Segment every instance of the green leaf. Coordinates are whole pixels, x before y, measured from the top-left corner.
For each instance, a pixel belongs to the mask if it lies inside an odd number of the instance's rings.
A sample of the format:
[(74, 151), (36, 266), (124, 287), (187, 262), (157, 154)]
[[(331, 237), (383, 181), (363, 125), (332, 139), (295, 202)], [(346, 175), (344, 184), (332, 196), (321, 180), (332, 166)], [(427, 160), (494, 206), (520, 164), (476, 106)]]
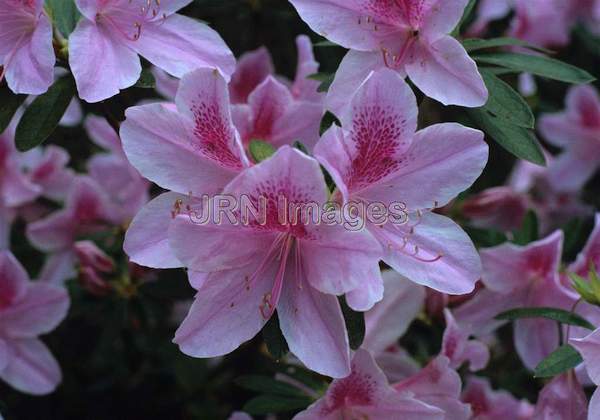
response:
[(288, 353), (289, 349), (279, 325), (278, 317), (273, 315), (263, 328), (262, 335), (268, 350), (272, 357), (277, 360), (281, 359)]
[(320, 135), (322, 135), (334, 124), (338, 124), (336, 125), (341, 126), (341, 122), (339, 120), (334, 114), (329, 111), (326, 111), (321, 121), (320, 126)]
[(74, 80), (69, 75), (58, 80), (51, 86), (47, 92), (37, 97), (26, 110), (19, 123), (16, 130), (15, 140), (17, 149), (23, 152), (31, 149), (39, 145), (51, 135), (59, 123), (76, 91)]
[(321, 41), (314, 44), (314, 47), (321, 48), (336, 47), (340, 47), (340, 45), (339, 45), (327, 40), (323, 40), (325, 41)]
[(351, 349), (356, 350), (361, 346), (365, 336), (365, 326), (364, 313), (355, 311), (350, 308), (343, 297), (340, 297), (339, 300), (348, 333), (349, 342)]
[(511, 321), (519, 319), (534, 318), (543, 318), (555, 321), (565, 324), (581, 327), (592, 330), (596, 329), (592, 324), (577, 314), (561, 309), (545, 307), (531, 307), (529, 308), (517, 308), (502, 313), (496, 316), (496, 319), (501, 320), (507, 320)]
[(538, 378), (544, 378), (556, 376), (573, 368), (583, 362), (582, 358), (575, 348), (570, 345), (563, 345), (538, 364), (534, 371), (534, 376)]
[(314, 80), (321, 82), (321, 83), (317, 89), (318, 92), (327, 92), (333, 81), (335, 77), (335, 74), (331, 73), (314, 73), (316, 74), (309, 75), (308, 78)]
[(549, 54), (553, 53), (552, 51), (529, 43), (522, 40), (508, 37), (500, 37), (498, 38), (487, 39), (471, 38), (465, 39), (461, 42), (466, 51), (470, 52), (484, 49), (508, 46), (519, 46), (542, 52)]
[(481, 63), (496, 65), (521, 72), (526, 72), (551, 79), (570, 83), (579, 84), (592, 82), (596, 79), (585, 70), (552, 58), (541, 56), (513, 53), (498, 52), (472, 57), (477, 61)]
[(595, 55), (600, 56), (600, 36), (597, 35), (591, 32), (583, 25), (579, 25), (575, 28), (574, 33), (575, 35), (584, 47), (590, 52)]
[(275, 153), (276, 149), (270, 144), (264, 141), (256, 139), (251, 139), (249, 145), (249, 150), (250, 154), (256, 163), (262, 162), (270, 157)]
[(276, 395), (262, 395), (248, 401), (242, 409), (249, 414), (254, 415), (264, 415), (273, 413), (277, 413), (293, 411), (297, 411), (305, 408), (313, 402), (309, 397), (288, 397)]
[(453, 30), (451, 34), (452, 36), (456, 37), (459, 35), (462, 28), (466, 22), (467, 22), (471, 15), (477, 2), (477, 0), (469, 0), (469, 2), (466, 6), (463, 12), (463, 14), (459, 22), (455, 28)]
[(503, 120), (491, 114), (484, 109), (480, 108), (466, 110), (469, 116), (477, 126), (483, 130), (499, 144), (508, 151), (518, 157), (529, 161), (539, 165), (545, 165), (545, 158), (541, 147), (536, 137), (532, 131), (528, 129), (510, 124)]
[(310, 154), (307, 147), (301, 142), (300, 141), (296, 141), (293, 143), (293, 147), (299, 150), (308, 156), (310, 156)]
[(478, 247), (491, 247), (499, 245), (507, 241), (507, 238), (505, 234), (496, 230), (484, 229), (471, 226), (465, 226), (464, 229), (469, 236)]
[(15, 114), (24, 101), (28, 95), (20, 95), (14, 94), (5, 83), (0, 86), (0, 134), (4, 132), (10, 123)]
[(536, 215), (534, 211), (529, 210), (525, 216), (522, 225), (520, 229), (514, 233), (514, 237), (513, 242), (519, 245), (525, 245), (535, 241), (539, 239), (539, 233), (538, 220)]
[(247, 389), (261, 393), (286, 396), (291, 397), (304, 397), (305, 395), (297, 388), (289, 384), (279, 381), (267, 376), (255, 375), (247, 375), (236, 378), (235, 383), (241, 387)]
[(80, 19), (81, 15), (73, 0), (46, 0), (46, 4), (49, 9), (54, 24), (65, 38), (68, 38), (75, 28), (79, 19)]
[(149, 69), (143, 69), (141, 73), (140, 77), (137, 82), (133, 85), (133, 87), (140, 88), (152, 88), (152, 89), (156, 87), (156, 81), (154, 76)]
[(534, 128), (535, 124), (535, 118), (529, 106), (521, 96), (508, 84), (486, 69), (480, 69), (481, 74), (489, 91), (489, 98), (484, 108), (493, 114), (509, 123), (526, 128)]

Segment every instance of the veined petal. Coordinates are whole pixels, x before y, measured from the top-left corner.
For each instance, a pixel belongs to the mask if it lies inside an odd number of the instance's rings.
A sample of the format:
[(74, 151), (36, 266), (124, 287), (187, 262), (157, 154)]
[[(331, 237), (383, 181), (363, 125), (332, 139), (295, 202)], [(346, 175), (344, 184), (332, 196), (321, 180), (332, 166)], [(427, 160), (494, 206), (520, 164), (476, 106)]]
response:
[(270, 53), (264, 46), (256, 50), (244, 53), (239, 57), (235, 71), (232, 75), (229, 85), (229, 91), (232, 104), (241, 104), (246, 103), (251, 92), (270, 75), (274, 74), (275, 70)]
[(423, 16), (421, 22), (420, 29), (423, 35), (430, 41), (434, 41), (451, 32), (458, 24), (464, 12), (465, 7), (467, 6), (468, 0), (434, 0), (432, 1), (427, 1), (428, 7)]
[(586, 369), (590, 377), (595, 384), (600, 384), (600, 329), (597, 329), (582, 339), (572, 339), (569, 341), (581, 354), (584, 360)]

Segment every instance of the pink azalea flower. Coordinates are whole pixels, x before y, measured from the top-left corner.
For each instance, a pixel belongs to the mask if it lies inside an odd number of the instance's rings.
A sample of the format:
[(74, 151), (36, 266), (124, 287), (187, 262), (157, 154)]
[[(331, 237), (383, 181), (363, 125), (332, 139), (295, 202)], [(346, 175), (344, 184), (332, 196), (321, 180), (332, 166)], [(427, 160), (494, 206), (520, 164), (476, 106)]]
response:
[(510, 13), (512, 4), (512, 0), (482, 0), (478, 2), (476, 10), (476, 18), (472, 25), (468, 29), (468, 35), (475, 37), (482, 35), (487, 29), (489, 23), (495, 20), (502, 19)]
[(228, 89), (224, 78), (216, 71), (204, 67), (183, 77), (175, 100), (177, 108), (160, 104), (151, 104), (129, 108), (126, 113), (126, 119), (121, 126), (120, 133), (127, 158), (140, 174), (170, 192), (162, 194), (151, 201), (139, 212), (130, 225), (125, 239), (124, 248), (132, 261), (145, 266), (157, 268), (172, 268), (181, 266), (168, 244), (167, 233), (172, 217), (172, 211), (178, 200), (189, 200), (190, 196), (198, 198), (205, 194), (218, 194), (241, 170), (249, 165), (238, 133), (231, 119)]
[(461, 398), (463, 402), (470, 404), (473, 416), (471, 420), (528, 420), (532, 419), (534, 408), (530, 403), (525, 400), (519, 401), (506, 391), (493, 391), (488, 380), (483, 378), (472, 376), (468, 381)]
[(434, 407), (441, 409), (444, 413), (444, 419), (461, 420), (467, 420), (471, 418), (471, 410), (468, 404), (463, 403), (460, 399), (461, 389), (461, 379), (457, 372), (450, 367), (450, 361), (447, 357), (440, 355), (431, 361), (428, 365), (415, 375), (393, 386), (395, 390), (401, 393), (408, 393), (420, 401)]
[(26, 271), (9, 251), (0, 251), (0, 272), (2, 287), (0, 287), (0, 378), (19, 391), (37, 395), (47, 394), (53, 391), (60, 382), (62, 377), (59, 365), (48, 349), (38, 337), (53, 330), (66, 316), (69, 305), (69, 297), (65, 289), (38, 282), (31, 282)]
[(425, 1), (375, 2), (368, 0), (345, 2), (334, 0), (291, 0), (301, 17), (316, 32), (336, 43), (351, 50), (342, 61), (328, 95), (326, 106), (337, 115), (349, 101), (355, 89), (373, 69), (388, 67), (398, 71), (403, 77), (407, 74), (417, 87), (427, 95), (443, 103), (473, 107), (483, 106), (487, 99), (487, 90), (474, 62), (456, 39), (448, 35), (458, 23), (467, 4), (467, 0), (445, 1)]
[[(482, 279), (485, 286), (474, 298), (453, 312), (460, 324), (472, 324), (478, 334), (489, 332), (502, 323), (492, 320), (497, 315), (506, 310), (519, 307), (551, 307), (569, 310), (572, 305), (572, 298), (566, 288), (561, 284), (558, 273), (561, 258), (563, 235), (561, 231), (557, 231), (547, 237), (523, 247), (507, 243), (499, 246), (480, 250), (483, 267)], [(559, 346), (559, 338), (556, 325), (553, 321), (541, 319), (522, 319), (515, 322), (514, 334), (516, 350), (527, 368), (532, 369)]]
[(561, 191), (578, 191), (584, 184), (598, 169), (600, 158), (600, 143), (598, 139), (600, 135), (600, 99), (595, 89), (590, 85), (572, 87), (567, 95), (565, 111), (559, 113), (542, 116), (539, 125), (540, 130), (545, 139), (552, 144), (565, 149), (549, 167), (548, 179), (553, 187)]
[(97, 102), (117, 94), (119, 90), (132, 86), (139, 78), (141, 71), (139, 54), (158, 67), (178, 78), (198, 67), (215, 67), (228, 79), (234, 70), (235, 60), (232, 53), (217, 33), (204, 24), (175, 13), (179, 9), (189, 4), (192, 0), (76, 0), (77, 5), (83, 16), (69, 39), (69, 62), (76, 81), (80, 97), (89, 102)]
[(460, 368), (464, 362), (469, 362), (469, 367), (471, 371), (477, 371), (486, 367), (490, 358), (489, 350), (485, 344), (477, 340), (470, 340), (468, 331), (457, 324), (451, 312), (445, 308), (444, 313), (446, 321), (446, 329), (443, 336), (441, 355), (442, 354), (450, 360), (450, 367), (454, 369)]
[(52, 200), (61, 201), (65, 199), (70, 188), (75, 178), (75, 174), (73, 170), (67, 167), (70, 157), (66, 150), (54, 145), (49, 145), (45, 147), (37, 147), (25, 153), (20, 156), (21, 168), (25, 171), (30, 182), (41, 188), (41, 195)]
[[(585, 367), (589, 376), (595, 385), (600, 385), (600, 329), (596, 329), (595, 331), (583, 338), (570, 340), (570, 344), (574, 346), (580, 353), (584, 360)], [(597, 388), (589, 402), (589, 415), (588, 419), (591, 420), (600, 416), (600, 393)]]
[(281, 329), (290, 349), (308, 368), (333, 377), (343, 377), (349, 373), (349, 353), (347, 333), (339, 304), (335, 295), (340, 295), (374, 281), (381, 281), (378, 263), (382, 249), (367, 231), (350, 231), (340, 224), (315, 224), (304, 218), (295, 223), (291, 220), (292, 210), (278, 205), (283, 200), (304, 208), (311, 203), (326, 204), (327, 190), (321, 170), (317, 161), (285, 145), (270, 158), (244, 171), (224, 188), (223, 194), (230, 196), (239, 203), (243, 196), (250, 198), (256, 207), (259, 196), (268, 200), (265, 223), (252, 219), (250, 224), (235, 223), (224, 216), (220, 222), (211, 218), (205, 223), (194, 223), (186, 213), (176, 217), (169, 230), (169, 242), (178, 259), (192, 272), (200, 272), (201, 282), (190, 276), (190, 281), (199, 290), (189, 315), (177, 331), (174, 340), (183, 352), (194, 357), (213, 357), (229, 353), (258, 333), (276, 309)]
[(240, 104), (247, 103), (249, 95), (269, 76), (275, 74), (275, 68), (270, 54), (266, 47), (263, 46), (255, 50), (247, 52), (241, 55), (238, 60), (235, 71), (232, 75), (229, 87), (230, 96), (232, 104)]
[(56, 61), (52, 43), (52, 27), (49, 19), (43, 10), (44, 0), (0, 0), (0, 26), (3, 30), (0, 36), (0, 65), (4, 67), (0, 71), (0, 82), (5, 76), (9, 87), (14, 93), (31, 94), (40, 94), (46, 92), (53, 81), (53, 69)]
[(587, 399), (582, 387), (575, 376), (572, 371), (556, 377), (542, 389), (539, 395), (535, 410), (532, 418), (538, 420), (552, 419), (569, 420), (593, 420), (595, 416), (588, 417)]
[(571, 27), (574, 23), (574, 18), (572, 1), (558, 0), (515, 0), (514, 8), (515, 12), (508, 35), (512, 37), (526, 41), (532, 44), (544, 47), (563, 46), (569, 44)]
[(350, 375), (341, 379), (335, 379), (330, 385), (325, 395), (302, 412), (295, 416), (293, 420), (300, 420), (354, 418), (420, 420), (442, 420), (446, 417), (442, 410), (414, 398), (411, 392), (397, 392), (391, 387), (382, 371), (378, 368), (369, 352), (360, 348), (355, 354), (352, 361), (352, 369)]
[[(469, 187), (481, 173), (487, 161), (488, 149), (481, 132), (455, 124), (438, 124), (415, 133), (417, 122), (416, 99), (408, 86), (394, 71), (382, 69), (372, 73), (357, 91), (346, 112), (340, 116), (342, 127), (333, 126), (323, 136), (315, 148), (315, 155), (332, 176), (339, 190), (336, 196), (345, 202), (382, 203), (389, 209), (394, 205), (401, 205), (409, 218), (407, 223), (374, 224), (367, 220), (367, 227), (385, 248), (384, 261), (398, 272), (415, 282), (449, 294), (470, 293), (481, 274), (479, 257), (469, 237), (453, 221), (429, 210), (445, 205), (460, 192)], [(382, 284), (372, 284), (369, 293), (348, 297), (367, 306), (381, 297)]]
[(468, 198), (462, 205), (462, 211), (465, 216), (469, 218), (474, 226), (483, 228), (496, 229), (503, 231), (514, 231), (521, 227), (528, 208), (528, 203), (525, 196), (516, 192), (511, 188), (507, 186), (501, 186), (487, 189), (478, 194)]
[(246, 146), (251, 140), (256, 139), (268, 142), (274, 146), (279, 147), (286, 144), (291, 145), (296, 141), (300, 141), (311, 149), (318, 140), (320, 123), (323, 112), (323, 107), (320, 103), (300, 100), (296, 100), (289, 88), (272, 76), (268, 76), (248, 95), (248, 104), (240, 104), (232, 106), (232, 113), (235, 124), (240, 133), (243, 142)]

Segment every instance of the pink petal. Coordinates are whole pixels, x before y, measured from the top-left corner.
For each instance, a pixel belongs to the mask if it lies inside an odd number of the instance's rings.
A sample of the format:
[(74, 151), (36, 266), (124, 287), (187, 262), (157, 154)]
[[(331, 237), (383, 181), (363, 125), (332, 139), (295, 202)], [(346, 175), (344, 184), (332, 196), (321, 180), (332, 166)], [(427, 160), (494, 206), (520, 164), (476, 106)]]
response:
[(351, 170), (353, 162), (353, 157), (349, 152), (347, 146), (347, 140), (345, 136), (345, 132), (338, 125), (334, 125), (326, 131), (314, 148), (314, 153), (315, 157), (325, 168), (331, 176), (338, 190), (340, 191), (345, 202), (350, 201), (350, 193), (346, 184), (346, 176)]
[(591, 419), (598, 418), (600, 415), (600, 390), (599, 392), (597, 388), (596, 390), (593, 394), (590, 400), (588, 410), (589, 408), (589, 418), (587, 419)]
[(578, 339), (572, 339), (569, 341), (581, 354), (584, 360), (587, 372), (594, 383), (599, 384), (600, 382), (600, 329), (597, 329), (584, 338)]
[(1, 281), (0, 296), (0, 310), (1, 310), (15, 302), (21, 301), (28, 291), (29, 277), (23, 266), (18, 261), (10, 251), (5, 250), (0, 252), (0, 277)]
[(596, 158), (598, 155), (583, 154), (579, 151), (572, 150), (563, 153), (556, 158), (548, 167), (548, 179), (551, 185), (558, 191), (577, 191), (583, 188), (584, 184), (588, 181), (600, 166)]
[(182, 352), (193, 357), (215, 357), (230, 353), (246, 341), (254, 337), (262, 328), (266, 322), (261, 313), (260, 306), (263, 301), (263, 296), (270, 291), (277, 268), (276, 264), (270, 265), (263, 276), (258, 276), (251, 285), (246, 279), (256, 271), (258, 263), (254, 263), (240, 268), (212, 273), (207, 277), (205, 282), (198, 292), (188, 315), (175, 334), (174, 342), (179, 345)]
[(455, 369), (460, 368), (463, 363), (469, 362), (471, 372), (483, 369), (487, 364), (490, 358), (490, 354), (488, 348), (481, 342), (474, 340), (469, 340), (469, 333), (459, 327), (451, 313), (447, 308), (444, 311), (446, 322), (446, 329), (444, 333), (441, 353), (450, 359), (450, 366)]
[(485, 288), (479, 290), (474, 297), (454, 310), (454, 314), (460, 325), (468, 325), (476, 335), (485, 335), (490, 333), (506, 322), (494, 320), (495, 317), (506, 310), (524, 305), (525, 299), (524, 293), (516, 292), (508, 292), (504, 294)]
[(548, 384), (540, 392), (533, 416), (533, 419), (550, 419), (573, 420), (586, 420), (587, 416), (587, 399), (583, 390), (576, 378), (572, 373), (566, 373), (556, 377)]
[(282, 294), (277, 309), (281, 329), (291, 351), (295, 355), (310, 369), (321, 374), (337, 378), (347, 376), (350, 372), (350, 359), (348, 339), (344, 319), (337, 298), (331, 295), (324, 294), (314, 289), (303, 277), (293, 278), (288, 271), (284, 280)]
[(454, 294), (461, 294), (470, 293), (481, 276), (481, 265), (479, 256), (472, 242), (465, 232), (449, 218), (430, 212), (425, 212), (413, 222), (402, 225), (397, 225), (389, 222), (381, 228), (377, 226), (369, 226), (370, 231), (380, 241), (386, 252), (384, 261), (395, 270), (415, 283), (425, 285), (443, 293)]
[(246, 103), (251, 92), (269, 76), (274, 73), (274, 66), (269, 52), (264, 46), (259, 49), (242, 54), (238, 60), (236, 69), (231, 78), (229, 89), (232, 104)]
[(177, 199), (187, 201), (188, 196), (170, 192), (161, 194), (145, 205), (133, 219), (126, 233), (123, 249), (129, 256), (131, 261), (144, 266), (156, 268), (172, 268), (181, 267), (181, 263), (175, 256), (169, 245), (168, 236), (168, 229), (173, 217), (173, 210)]
[(367, 2), (357, 1), (331, 0), (290, 0), (302, 19), (310, 26), (313, 31), (346, 48), (362, 51), (379, 50), (383, 43), (388, 44), (403, 38), (404, 29), (398, 24), (401, 17), (401, 10), (394, 4), (364, 4)]
[(76, 81), (80, 97), (88, 102), (98, 102), (118, 94), (120, 90), (132, 86), (138, 79), (141, 73), (141, 67), (139, 58), (135, 52), (125, 45), (115, 32), (113, 27), (97, 24), (86, 19), (81, 19), (75, 30), (69, 38), (69, 62)]
[[(45, 13), (39, 13), (31, 17), (34, 27), (32, 33), (24, 33), (19, 44), (12, 46), (14, 50), (3, 57), (6, 72), (5, 76), (9, 87), (14, 93), (33, 94), (45, 93), (54, 80), (54, 66), (56, 61), (52, 44), (52, 26)], [(0, 26), (9, 32), (16, 29), (13, 27), (18, 25), (16, 18), (13, 22), (4, 23), (0, 21)], [(4, 38), (0, 42), (7, 42)]]
[(484, 141), (482, 132), (451, 123), (433, 125), (416, 133), (409, 150), (397, 157), (398, 163), (391, 173), (377, 183), (367, 188), (361, 195), (371, 201), (381, 201), (385, 203), (396, 202), (404, 203), (409, 211), (413, 212), (420, 209), (435, 208), (443, 206), (461, 192), (470, 187), (481, 174), (487, 162), (488, 154), (488, 147)]
[(105, 118), (90, 114), (85, 118), (84, 126), (89, 137), (95, 144), (115, 154), (123, 154), (123, 148), (118, 134)]
[(314, 102), (321, 102), (324, 94), (316, 91), (320, 85), (319, 81), (309, 79), (308, 77), (318, 72), (319, 68), (319, 63), (315, 60), (312, 43), (309, 37), (305, 35), (299, 35), (296, 39), (296, 44), (298, 56), (298, 60), (295, 78), (291, 89), (292, 93), (296, 99), (306, 100)]
[(590, 266), (593, 262), (598, 267), (600, 267), (600, 213), (595, 213), (595, 223), (594, 228), (587, 240), (583, 250), (578, 255), (575, 262), (570, 265), (569, 266), (567, 271), (576, 273), (586, 278), (590, 270)]
[(270, 139), (270, 143), (277, 147), (284, 145), (293, 145), (295, 141), (299, 141), (311, 151), (319, 139), (319, 133), (320, 125), (323, 113), (323, 107), (320, 103), (297, 100), (288, 106), (283, 115), (274, 122), (272, 133)]
[(404, 334), (423, 306), (425, 295), (425, 289), (421, 286), (415, 284), (391, 270), (387, 270), (382, 273), (385, 290), (382, 301), (377, 304), (365, 314), (366, 332), (362, 346), (377, 355), (390, 346), (396, 343)]
[(38, 339), (30, 338), (28, 339), (18, 339), (7, 341), (9, 356), (8, 364), (0, 373), (0, 378), (19, 391), (34, 395), (44, 395), (53, 392), (58, 385), (62, 381), (62, 376), (59, 365), (46, 346)]
[(41, 334), (47, 333), (54, 329), (66, 316), (69, 306), (69, 297), (66, 290), (62, 287), (55, 286), (45, 283), (31, 283), (23, 297), (2, 311), (2, 319), (0, 322), (0, 329), (6, 334), (11, 337), (22, 338), (34, 337)]
[(38, 281), (58, 285), (63, 285), (66, 280), (73, 278), (78, 274), (75, 269), (76, 257), (74, 251), (70, 248), (48, 255), (42, 268), (41, 272), (38, 277)]
[(228, 81), (235, 68), (235, 59), (232, 53), (217, 32), (206, 25), (195, 20), (178, 14), (173, 14), (164, 19), (145, 23), (142, 27), (139, 39), (128, 45), (153, 64), (174, 76), (181, 77), (185, 74), (200, 67), (208, 67), (217, 68)]
[(410, 58), (405, 68), (410, 78), (423, 93), (445, 105), (456, 105), (468, 107), (481, 107), (487, 102), (488, 92), (475, 63), (457, 40), (449, 36), (445, 36), (430, 44), (426, 44), (420, 41), (414, 44)]
[(429, 2), (429, 8), (422, 18), (422, 22), (420, 27), (422, 35), (432, 42), (451, 32), (457, 25), (463, 15), (465, 7), (467, 6), (468, 0), (435, 0)]
[(243, 139), (246, 144), (252, 139), (259, 139), (265, 141), (269, 141), (274, 133), (274, 127), (277, 121), (282, 118), (287, 108), (291, 105), (293, 98), (287, 87), (270, 75), (266, 77), (248, 97), (248, 103), (251, 108), (253, 119), (253, 126), (248, 138)]
[(462, 395), (462, 401), (470, 404), (473, 411), (473, 418), (480, 420), (503, 420), (507, 419), (522, 420), (528, 420), (532, 418), (534, 407), (525, 400), (520, 401), (516, 399), (509, 393), (505, 391), (493, 391), (488, 380), (483, 378), (473, 376), (469, 378), (467, 386)]

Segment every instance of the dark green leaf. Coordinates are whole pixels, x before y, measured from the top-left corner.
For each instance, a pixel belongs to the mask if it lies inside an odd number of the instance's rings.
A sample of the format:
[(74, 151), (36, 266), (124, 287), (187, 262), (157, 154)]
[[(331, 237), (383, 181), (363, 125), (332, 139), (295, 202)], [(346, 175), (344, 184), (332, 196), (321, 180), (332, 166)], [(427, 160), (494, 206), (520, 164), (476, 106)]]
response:
[(575, 35), (585, 48), (590, 52), (595, 55), (600, 56), (600, 36), (597, 35), (591, 32), (583, 25), (578, 25), (574, 31)]
[(156, 81), (154, 76), (149, 69), (143, 69), (141, 73), (140, 77), (133, 87), (140, 88), (155, 88), (156, 86)]
[(307, 148), (303, 143), (299, 141), (295, 141), (293, 144), (293, 147), (301, 151), (305, 154), (309, 156), (310, 156), (310, 154)]
[(81, 15), (73, 0), (46, 0), (46, 3), (49, 9), (53, 21), (55, 25), (64, 37), (67, 38), (74, 30)]
[(51, 135), (59, 123), (76, 91), (74, 80), (69, 75), (58, 80), (51, 86), (47, 92), (42, 95), (37, 97), (26, 110), (17, 126), (15, 138), (16, 146), (19, 151), (27, 151), (39, 145)]
[(261, 162), (270, 157), (275, 153), (275, 148), (270, 144), (264, 141), (256, 139), (252, 139), (254, 140), (250, 140), (249, 146), (249, 150), (250, 154), (256, 163)]
[(534, 128), (535, 122), (534, 116), (529, 106), (521, 96), (512, 87), (488, 70), (484, 69), (480, 69), (481, 74), (489, 91), (489, 99), (485, 106), (488, 111), (509, 123), (526, 128)]
[(4, 132), (10, 123), (15, 114), (18, 109), (26, 99), (27, 95), (20, 95), (14, 94), (5, 83), (0, 86), (0, 134)]
[(326, 41), (321, 41), (314, 44), (314, 47), (340, 47), (339, 45), (334, 43), (330, 41), (324, 40)]
[(456, 37), (460, 34), (461, 30), (464, 25), (469, 19), (472, 13), (477, 2), (477, 0), (469, 0), (469, 2), (465, 8), (463, 12), (463, 14), (459, 22), (452, 32), (452, 36)]
[(498, 52), (476, 56), (474, 58), (477, 62), (488, 64), (496, 65), (521, 72), (526, 72), (551, 79), (575, 84), (588, 83), (594, 81), (594, 77), (584, 70), (574, 66), (552, 58), (542, 56), (513, 53)]
[(472, 38), (464, 39), (462, 43), (465, 49), (469, 52), (490, 48), (509, 46), (518, 46), (528, 48), (549, 54), (553, 53), (550, 50), (536, 46), (522, 40), (508, 37), (498, 37), (500, 38), (484, 39)]
[(316, 74), (309, 75), (308, 78), (314, 80), (321, 82), (321, 83), (317, 89), (318, 92), (327, 92), (329, 88), (333, 82), (335, 75), (336, 74), (326, 73), (314, 73)]
[(552, 377), (568, 371), (583, 362), (582, 358), (575, 348), (569, 345), (565, 345), (560, 347), (541, 362), (535, 369), (534, 376), (540, 378)]
[(577, 314), (562, 309), (543, 307), (532, 307), (528, 308), (517, 308), (502, 313), (496, 316), (496, 319), (513, 321), (513, 320), (529, 318), (543, 318), (548, 319), (562, 323), (581, 327), (592, 330), (595, 329), (593, 325)]
[(526, 215), (523, 221), (522, 225), (520, 229), (514, 233), (514, 237), (513, 242), (519, 245), (525, 245), (530, 243), (539, 239), (539, 235), (538, 220), (536, 215), (534, 211), (529, 210)]
[(273, 413), (277, 413), (293, 411), (297, 411), (305, 408), (313, 402), (309, 397), (287, 397), (275, 395), (262, 395), (248, 401), (242, 409), (249, 414), (254, 415), (264, 415)]
[(278, 317), (273, 315), (264, 327), (262, 331), (262, 335), (268, 350), (274, 359), (278, 360), (285, 356), (289, 350), (287, 343), (281, 331), (279, 324)]
[(341, 123), (337, 117), (332, 113), (328, 111), (327, 110), (321, 121), (320, 128), (320, 135), (323, 135), (334, 123), (338, 125), (339, 126), (341, 126)]
[(286, 396), (291, 397), (304, 397), (305, 395), (297, 388), (289, 384), (279, 381), (267, 376), (253, 375), (239, 376), (234, 382), (241, 387), (247, 389), (261, 393)]
[(499, 245), (507, 241), (507, 238), (505, 234), (501, 232), (495, 230), (483, 229), (470, 226), (466, 226), (465, 230), (469, 236), (478, 247), (491, 247)]
[(527, 160), (539, 165), (545, 165), (545, 158), (538, 140), (532, 131), (524, 128), (512, 125), (486, 111), (485, 109), (478, 108), (467, 110), (467, 113), (474, 123), (484, 131), (504, 148), (517, 157)]
[(365, 332), (365, 326), (364, 313), (355, 311), (350, 308), (343, 297), (340, 297), (339, 300), (345, 321), (346, 326), (348, 333), (349, 342), (351, 349), (355, 350), (359, 348), (364, 340)]

